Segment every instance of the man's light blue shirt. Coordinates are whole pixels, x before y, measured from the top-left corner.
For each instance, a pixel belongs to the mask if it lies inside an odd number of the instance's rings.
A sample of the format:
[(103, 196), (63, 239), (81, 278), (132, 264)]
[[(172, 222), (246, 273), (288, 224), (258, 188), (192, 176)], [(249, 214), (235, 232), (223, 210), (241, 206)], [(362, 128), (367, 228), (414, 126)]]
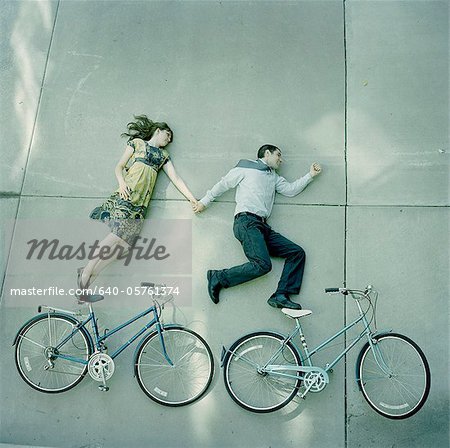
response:
[[(288, 197), (293, 197), (299, 194), (313, 179), (310, 173), (291, 183), (277, 173), (266, 165), (268, 168), (253, 168), (238, 166), (232, 169), (218, 182), (212, 187), (200, 201), (206, 208), (213, 201), (230, 189), (236, 188), (235, 202), (236, 201), (235, 215), (242, 212), (248, 212), (253, 213), (263, 218), (268, 218), (272, 210), (276, 192)], [(261, 158), (255, 161), (246, 160), (245, 165), (249, 166), (253, 163), (258, 164), (265, 163)]]

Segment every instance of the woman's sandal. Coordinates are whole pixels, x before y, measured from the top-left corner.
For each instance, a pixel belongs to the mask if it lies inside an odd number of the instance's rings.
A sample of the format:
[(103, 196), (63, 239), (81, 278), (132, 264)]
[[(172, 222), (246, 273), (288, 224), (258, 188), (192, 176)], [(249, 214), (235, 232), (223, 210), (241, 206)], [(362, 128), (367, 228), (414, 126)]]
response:
[(78, 294), (74, 294), (77, 299), (79, 304), (90, 303), (98, 302), (99, 301), (104, 299), (104, 295), (92, 294), (85, 294), (84, 292), (85, 288), (83, 284), (82, 283), (82, 275), (85, 267), (81, 267), (77, 269), (77, 283), (78, 289), (79, 289), (84, 293)]

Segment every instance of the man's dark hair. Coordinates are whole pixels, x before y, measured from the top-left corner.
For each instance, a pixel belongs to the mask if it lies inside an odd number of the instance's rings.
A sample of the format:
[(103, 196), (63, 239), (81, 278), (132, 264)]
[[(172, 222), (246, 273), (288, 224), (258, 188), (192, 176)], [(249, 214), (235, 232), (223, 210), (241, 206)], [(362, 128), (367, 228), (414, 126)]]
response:
[(268, 150), (272, 153), (277, 150), (281, 151), (279, 148), (273, 145), (267, 144), (265, 144), (259, 148), (257, 155), (258, 158), (263, 158), (265, 154), (265, 151)]

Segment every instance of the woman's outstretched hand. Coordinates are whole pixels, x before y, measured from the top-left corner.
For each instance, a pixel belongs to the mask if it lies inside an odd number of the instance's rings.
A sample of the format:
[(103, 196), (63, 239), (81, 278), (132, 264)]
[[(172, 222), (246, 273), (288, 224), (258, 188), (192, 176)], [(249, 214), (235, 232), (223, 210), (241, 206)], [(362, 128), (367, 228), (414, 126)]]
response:
[(196, 201), (191, 201), (192, 208), (194, 212), (195, 213), (197, 214), (202, 212), (205, 208), (205, 207), (200, 201), (194, 200)]

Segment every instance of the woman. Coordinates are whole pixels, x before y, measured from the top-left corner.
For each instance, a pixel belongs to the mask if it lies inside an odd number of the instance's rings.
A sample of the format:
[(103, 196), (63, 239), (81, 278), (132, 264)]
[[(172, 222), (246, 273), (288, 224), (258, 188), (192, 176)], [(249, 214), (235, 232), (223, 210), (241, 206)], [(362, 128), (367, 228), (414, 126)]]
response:
[[(128, 124), (128, 132), (121, 135), (129, 138), (125, 151), (115, 169), (115, 174), (118, 181), (119, 187), (103, 204), (92, 211), (90, 217), (105, 222), (112, 231), (99, 244), (99, 248), (85, 267), (78, 269), (78, 289), (85, 289), (93, 282), (102, 269), (112, 262), (114, 257), (101, 258), (97, 257), (101, 249), (106, 246), (110, 247), (107, 253), (121, 254), (132, 246), (141, 230), (159, 170), (163, 169), (177, 189), (191, 202), (193, 208), (197, 209), (197, 201), (182, 179), (177, 174), (168, 152), (165, 148), (172, 141), (173, 133), (167, 124), (163, 122), (153, 122), (144, 115), (135, 116), (135, 121)], [(77, 296), (80, 301), (89, 302), (100, 300), (100, 296), (95, 296), (84, 294)]]

